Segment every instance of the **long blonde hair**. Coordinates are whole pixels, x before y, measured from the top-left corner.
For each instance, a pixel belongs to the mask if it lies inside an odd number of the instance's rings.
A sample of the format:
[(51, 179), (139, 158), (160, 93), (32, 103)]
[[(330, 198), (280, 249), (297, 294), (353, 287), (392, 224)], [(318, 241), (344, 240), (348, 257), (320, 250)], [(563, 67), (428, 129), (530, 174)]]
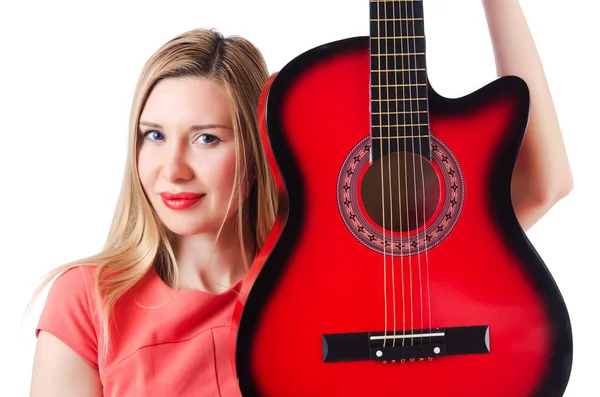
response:
[[(117, 300), (144, 277), (153, 265), (166, 283), (176, 289), (178, 276), (173, 249), (173, 235), (161, 222), (144, 193), (138, 177), (137, 166), (139, 118), (151, 91), (158, 82), (167, 78), (189, 77), (208, 78), (219, 83), (226, 93), (230, 102), (236, 149), (235, 189), (229, 204), (237, 195), (238, 205), (236, 228), (240, 247), (246, 259), (242, 229), (243, 217), (249, 216), (254, 235), (254, 245), (258, 250), (263, 245), (275, 219), (277, 202), (276, 187), (260, 140), (258, 121), (258, 103), (261, 91), (268, 77), (268, 71), (262, 55), (252, 43), (239, 36), (225, 37), (215, 29), (196, 29), (181, 34), (165, 44), (146, 62), (138, 81), (130, 114), (128, 151), (122, 185), (109, 233), (102, 251), (98, 254), (63, 265), (53, 270), (44, 277), (34, 296), (38, 295), (49, 282), (61, 273), (71, 268), (82, 265), (97, 266), (95, 288), (102, 305), (102, 315), (106, 351), (109, 346), (109, 331), (108, 322)], [(245, 199), (241, 194), (243, 185), (249, 189), (248, 214), (241, 210)]]

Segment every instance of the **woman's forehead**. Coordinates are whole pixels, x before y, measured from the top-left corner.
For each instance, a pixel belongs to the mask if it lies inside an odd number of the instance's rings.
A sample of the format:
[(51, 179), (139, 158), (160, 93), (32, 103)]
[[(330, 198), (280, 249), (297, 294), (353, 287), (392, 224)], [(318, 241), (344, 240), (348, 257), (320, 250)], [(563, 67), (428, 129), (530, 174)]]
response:
[(229, 100), (221, 86), (213, 79), (190, 77), (164, 79), (155, 85), (146, 102), (140, 118), (140, 122), (158, 124), (166, 127), (165, 124), (176, 125), (197, 126), (214, 124), (230, 126), (231, 122), (231, 112)]

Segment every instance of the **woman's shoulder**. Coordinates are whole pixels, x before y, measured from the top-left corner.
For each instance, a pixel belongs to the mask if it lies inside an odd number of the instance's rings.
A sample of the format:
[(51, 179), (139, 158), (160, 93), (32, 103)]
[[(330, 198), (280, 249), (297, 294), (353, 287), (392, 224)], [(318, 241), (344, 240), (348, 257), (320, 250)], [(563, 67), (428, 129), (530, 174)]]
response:
[(94, 280), (97, 266), (79, 265), (68, 268), (61, 272), (55, 280), (49, 290), (46, 301), (36, 328), (36, 337), (42, 330), (51, 333), (71, 348), (94, 367), (98, 366), (97, 358), (99, 322), (99, 306), (95, 297)]
[(95, 295), (95, 281), (97, 266), (91, 265), (76, 265), (60, 271), (50, 286), (42, 314), (42, 318), (55, 318), (64, 316), (65, 314), (69, 316), (79, 316), (91, 319), (91, 314), (98, 301)]
[(98, 266), (94, 265), (89, 265), (81, 264), (66, 269), (59, 273), (55, 280), (50, 288), (49, 294), (56, 294), (60, 295), (67, 294), (72, 297), (75, 295), (89, 295), (95, 290), (95, 279)]

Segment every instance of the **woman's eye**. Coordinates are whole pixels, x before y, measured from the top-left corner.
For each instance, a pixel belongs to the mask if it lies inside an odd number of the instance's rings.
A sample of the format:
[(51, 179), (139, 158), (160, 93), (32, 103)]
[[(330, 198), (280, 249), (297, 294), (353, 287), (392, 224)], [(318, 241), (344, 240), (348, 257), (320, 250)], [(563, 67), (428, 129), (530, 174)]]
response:
[(209, 134), (203, 134), (198, 137), (198, 141), (202, 144), (207, 145), (211, 145), (221, 140), (219, 138), (213, 135)]
[(143, 137), (155, 141), (165, 140), (164, 139), (165, 137), (164, 136), (161, 132), (154, 130), (151, 130), (144, 132)]

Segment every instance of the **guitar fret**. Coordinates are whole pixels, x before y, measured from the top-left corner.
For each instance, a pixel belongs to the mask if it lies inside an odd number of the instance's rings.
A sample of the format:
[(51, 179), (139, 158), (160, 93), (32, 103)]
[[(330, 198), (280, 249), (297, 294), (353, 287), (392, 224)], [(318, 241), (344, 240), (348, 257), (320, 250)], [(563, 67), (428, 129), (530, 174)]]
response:
[(371, 114), (403, 114), (420, 113), (427, 113), (427, 110), (416, 110), (413, 112), (371, 112)]
[(391, 101), (395, 102), (402, 101), (421, 100), (427, 100), (427, 98), (400, 98), (396, 99), (371, 99), (371, 102), (380, 101)]
[(427, 113), (426, 109), (421, 111), (400, 111), (394, 112), (390, 111), (384, 112), (371, 112), (372, 115), (392, 115), (411, 114), (418, 114)]
[[(407, 53), (390, 53), (378, 54), (372, 53), (371, 55), (372, 57), (387, 56), (423, 56), (426, 54), (423, 52), (411, 52)], [(392, 71), (394, 70), (390, 70), (388, 71)]]
[(423, 20), (423, 18), (373, 18), (369, 20), (372, 21), (379, 22), (398, 21), (410, 21)]
[(418, 56), (423, 56), (426, 54), (422, 53), (384, 53), (380, 54), (372, 53), (371, 56), (373, 57), (377, 57), (396, 56), (415, 56), (420, 55)]
[(426, 86), (426, 84), (385, 84), (381, 85), (371, 85), (371, 87), (379, 88), (398, 87), (403, 87)]
[(414, 110), (412, 111), (408, 109), (402, 112), (386, 111), (381, 112), (375, 111), (371, 111), (371, 119), (372, 125), (385, 124), (393, 123), (406, 126), (410, 125), (414, 126), (419, 125), (427, 125), (428, 116), (426, 111)]
[(377, 35), (379, 36), (372, 37), (371, 40), (375, 40), (392, 39), (422, 39), (425, 37), (423, 36), (387, 36)]
[(428, 135), (420, 135), (410, 136), (392, 135), (387, 135), (389, 136), (381, 137), (377, 136), (373, 136), (372, 139), (379, 139), (383, 140), (390, 139), (406, 139), (423, 138), (427, 138), (430, 136)]
[(372, 72), (383, 72), (385, 71), (389, 72), (393, 72), (412, 71), (425, 71), (425, 68), (413, 68), (409, 69), (402, 69), (384, 70), (372, 70)]
[(425, 123), (421, 123), (419, 124), (390, 124), (374, 126), (372, 127), (378, 127), (376, 128), (383, 127), (393, 128), (408, 127), (416, 127), (427, 126), (429, 125)]
[(393, 72), (410, 71), (414, 71), (425, 70), (424, 68), (421, 68), (417, 69), (379, 69), (381, 70), (376, 69), (372, 69), (371, 72), (375, 73), (382, 72), (380, 73)]
[[(371, 120), (373, 124), (400, 123), (408, 124), (419, 123), (426, 123), (428, 118), (426, 109), (413, 110), (411, 109), (395, 109), (388, 111), (377, 111), (376, 109), (372, 109), (371, 114)], [(401, 111), (393, 111), (395, 110), (403, 110)]]
[[(384, 98), (382, 99), (374, 98), (370, 100), (372, 101), (370, 102), (376, 102), (391, 103), (395, 103), (405, 101), (411, 101), (419, 99), (420, 99), (426, 102), (427, 98), (416, 98), (396, 99), (390, 99)], [(414, 112), (407, 112), (410, 113), (416, 113)]]

